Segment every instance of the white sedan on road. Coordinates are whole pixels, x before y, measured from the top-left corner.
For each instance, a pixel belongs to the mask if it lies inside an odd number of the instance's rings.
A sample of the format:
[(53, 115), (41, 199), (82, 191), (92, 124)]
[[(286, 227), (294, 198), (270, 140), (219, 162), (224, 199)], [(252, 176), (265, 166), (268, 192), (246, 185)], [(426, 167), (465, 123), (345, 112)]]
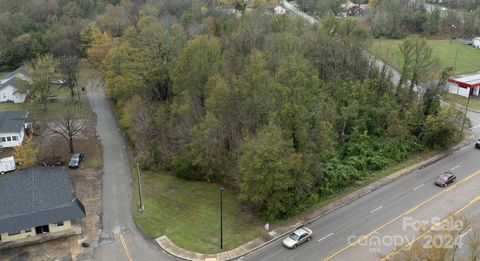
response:
[(300, 228), (299, 228), (293, 232), (286, 238), (283, 241), (283, 245), (288, 248), (295, 248), (299, 245), (307, 241), (310, 241), (313, 233), (311, 229), (304, 227)]

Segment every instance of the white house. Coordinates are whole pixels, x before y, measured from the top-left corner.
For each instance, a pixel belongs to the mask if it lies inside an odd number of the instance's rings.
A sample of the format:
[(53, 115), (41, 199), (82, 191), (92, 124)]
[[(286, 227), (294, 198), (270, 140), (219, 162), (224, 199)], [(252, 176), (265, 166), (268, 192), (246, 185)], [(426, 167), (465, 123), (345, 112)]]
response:
[(0, 113), (0, 148), (16, 147), (21, 145), (25, 136), (26, 131), (31, 133), (32, 129), (32, 121), (28, 117), (28, 113), (24, 111), (4, 111)]
[(7, 102), (22, 103), (25, 101), (26, 95), (23, 93), (19, 92), (18, 88), (18, 84), (21, 84), (20, 81), (32, 82), (30, 78), (17, 70), (14, 72), (7, 75), (0, 79), (0, 102)]
[(276, 6), (274, 9), (274, 13), (277, 15), (282, 15), (286, 14), (286, 9), (284, 7), (280, 6)]
[(477, 48), (480, 48), (480, 37), (477, 37), (473, 38), (473, 46)]

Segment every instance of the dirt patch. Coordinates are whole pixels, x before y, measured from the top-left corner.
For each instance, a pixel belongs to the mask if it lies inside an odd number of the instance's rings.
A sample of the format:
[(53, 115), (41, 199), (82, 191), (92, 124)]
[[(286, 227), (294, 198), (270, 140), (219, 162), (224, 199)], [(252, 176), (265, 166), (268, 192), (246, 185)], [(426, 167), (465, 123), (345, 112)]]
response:
[(63, 261), (72, 260), (72, 256), (70, 250), (68, 239), (63, 238), (34, 245), (23, 247), (4, 250), (0, 253), (0, 260), (10, 261), (25, 260), (37, 261), (52, 260), (56, 260)]
[(102, 201), (102, 184), (101, 173), (93, 169), (79, 169), (75, 170), (70, 170), (69, 175), (72, 181), (75, 193), (78, 199), (82, 202), (85, 207), (87, 217), (81, 220), (82, 234), (78, 236), (69, 238), (69, 241), (71, 254), (74, 260), (93, 260), (93, 252), (100, 236)]
[[(95, 128), (95, 123), (96, 119), (93, 115), (89, 120), (85, 122), (86, 128), (74, 137), (74, 152), (81, 152), (86, 155), (85, 159), (81, 164), (80, 168), (90, 168), (101, 169), (103, 164), (102, 157), (102, 150)], [(57, 157), (61, 157), (67, 165), (70, 158), (70, 150), (67, 141), (60, 136), (52, 133), (45, 125), (53, 125), (52, 121), (46, 123), (38, 130), (39, 136), (38, 138), (40, 146), (39, 159), (41, 160), (45, 158)]]

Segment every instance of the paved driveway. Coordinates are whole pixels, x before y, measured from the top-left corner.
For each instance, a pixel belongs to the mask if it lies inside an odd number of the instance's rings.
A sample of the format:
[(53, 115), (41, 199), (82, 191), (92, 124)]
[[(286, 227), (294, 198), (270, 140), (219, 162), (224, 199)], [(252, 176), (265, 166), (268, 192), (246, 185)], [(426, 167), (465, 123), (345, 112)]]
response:
[(174, 258), (163, 253), (153, 240), (145, 238), (136, 227), (132, 219), (133, 197), (132, 180), (124, 138), (121, 134), (111, 108), (99, 81), (92, 81), (89, 87), (88, 98), (93, 111), (97, 114), (97, 123), (96, 128), (103, 147), (104, 174), (103, 175), (103, 210), (102, 214), (103, 224), (103, 230), (100, 238), (99, 245), (95, 252), (95, 260), (117, 261), (126, 260), (174, 260)]

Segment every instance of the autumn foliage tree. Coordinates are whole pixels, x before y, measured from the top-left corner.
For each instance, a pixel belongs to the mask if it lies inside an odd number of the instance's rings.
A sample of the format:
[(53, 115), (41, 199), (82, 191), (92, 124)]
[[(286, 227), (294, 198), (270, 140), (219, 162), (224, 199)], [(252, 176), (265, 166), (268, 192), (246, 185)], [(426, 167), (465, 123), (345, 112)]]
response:
[[(436, 77), (427, 46), (421, 41), (412, 40), (411, 56), (398, 96), (386, 70), (378, 70), (364, 54), (369, 35), (352, 20), (338, 20), (333, 17), (325, 18), (320, 26), (312, 26), (290, 16), (268, 16), (255, 12), (248, 12), (241, 16), (228, 15), (217, 9), (211, 2), (194, 1), (180, 13), (165, 15), (166, 10), (150, 3), (141, 7), (135, 25), (124, 30), (120, 39), (114, 39), (97, 28), (92, 30), (100, 41), (92, 40), (88, 50), (95, 64), (99, 64), (108, 93), (121, 115), (121, 124), (135, 148), (135, 155), (144, 168), (168, 170), (185, 179), (220, 183), (239, 189), (241, 198), (266, 220), (282, 219), (307, 209), (322, 199), (349, 187), (390, 166), (406, 159), (413, 153), (427, 149), (445, 147), (458, 139), (458, 119), (456, 112), (442, 109), (437, 98), (443, 81), (426, 81)], [(435, 83), (416, 98), (410, 82), (416, 84)]]
[(19, 164), (20, 168), (25, 168), (33, 166), (37, 164), (37, 159), (39, 151), (39, 150), (32, 137), (25, 137), (24, 141), (21, 146), (15, 147), (13, 152), (13, 156), (14, 156), (17, 163)]

